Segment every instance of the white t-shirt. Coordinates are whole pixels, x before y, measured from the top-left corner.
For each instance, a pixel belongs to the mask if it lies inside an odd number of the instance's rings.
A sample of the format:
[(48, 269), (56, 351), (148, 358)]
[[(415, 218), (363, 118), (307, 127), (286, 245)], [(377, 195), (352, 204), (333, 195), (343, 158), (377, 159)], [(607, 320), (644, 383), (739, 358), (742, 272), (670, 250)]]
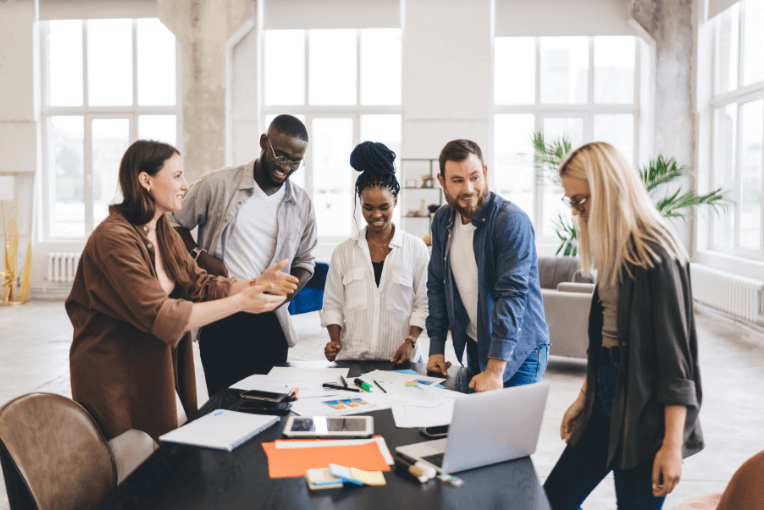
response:
[(450, 261), (452, 273), (463, 304), (467, 312), (469, 319), (466, 333), (472, 340), (477, 341), (477, 327), (478, 319), (477, 315), (478, 297), (478, 270), (473, 245), (474, 234), (476, 227), (470, 222), (464, 226), (461, 216), (457, 213), (453, 230), (453, 237), (450, 250)]
[(278, 229), (278, 210), (285, 195), (286, 186), (282, 186), (278, 191), (269, 196), (255, 183), (253, 194), (240, 208), (237, 212), (232, 232), (231, 231), (225, 253), (224, 263), (230, 275), (242, 280), (254, 278), (262, 274), (264, 270), (268, 268), (276, 249)]

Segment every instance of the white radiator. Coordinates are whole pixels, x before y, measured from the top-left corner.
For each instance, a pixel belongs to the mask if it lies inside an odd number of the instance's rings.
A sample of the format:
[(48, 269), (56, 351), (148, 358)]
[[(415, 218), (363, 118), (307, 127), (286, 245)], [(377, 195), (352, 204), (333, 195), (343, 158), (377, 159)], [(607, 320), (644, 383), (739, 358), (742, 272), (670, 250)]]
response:
[(748, 278), (738, 276), (711, 268), (705, 265), (693, 263), (691, 267), (692, 291), (694, 299), (699, 302), (751, 322), (756, 322), (764, 317), (762, 294), (764, 290), (764, 282)]
[(48, 282), (73, 282), (80, 257), (80, 253), (52, 252), (48, 254)]

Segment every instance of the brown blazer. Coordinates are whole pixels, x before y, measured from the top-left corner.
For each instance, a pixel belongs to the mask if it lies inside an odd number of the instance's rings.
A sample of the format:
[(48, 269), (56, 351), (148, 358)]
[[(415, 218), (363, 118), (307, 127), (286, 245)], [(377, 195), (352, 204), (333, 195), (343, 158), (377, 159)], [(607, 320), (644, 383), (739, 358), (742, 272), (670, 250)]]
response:
[[(177, 390), (187, 415), (197, 412), (197, 402), (191, 337), (184, 330), (192, 312), (192, 302), (212, 300), (229, 296), (234, 280), (207, 275), (187, 253), (184, 262), (193, 285), (185, 293), (178, 287), (168, 296), (161, 287), (154, 264), (155, 248), (149, 241), (143, 228), (131, 223), (121, 213), (113, 212), (95, 230), (89, 238), (79, 263), (72, 290), (64, 305), (75, 329), (70, 353), (70, 373), (73, 399), (83, 405), (102, 427), (108, 438), (112, 438), (132, 428), (144, 431), (155, 439), (178, 426), (175, 394)], [(180, 236), (172, 229), (163, 234), (172, 236), (175, 243), (181, 243)]]

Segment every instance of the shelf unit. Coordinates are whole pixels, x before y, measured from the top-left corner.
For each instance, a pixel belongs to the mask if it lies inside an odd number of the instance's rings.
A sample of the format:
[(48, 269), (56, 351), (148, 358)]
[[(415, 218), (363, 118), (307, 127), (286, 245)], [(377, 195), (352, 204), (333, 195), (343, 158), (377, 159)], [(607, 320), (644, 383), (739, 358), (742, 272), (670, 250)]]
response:
[[(421, 206), (421, 200), (426, 200), (428, 206), (436, 204), (439, 206), (443, 204), (443, 191), (436, 178), (438, 159), (428, 158), (401, 158), (401, 190), (399, 202), (401, 209), (401, 227), (405, 231), (421, 238), (425, 235), (431, 235), (432, 213), (428, 212), (427, 216), (407, 216), (407, 211), (414, 209), (419, 210)], [(422, 176), (427, 175), (432, 179), (433, 187), (422, 187)], [(408, 186), (406, 181), (416, 180), (417, 186)], [(427, 220), (427, 226), (425, 231), (422, 220)], [(434, 192), (437, 192), (437, 203), (434, 198)]]

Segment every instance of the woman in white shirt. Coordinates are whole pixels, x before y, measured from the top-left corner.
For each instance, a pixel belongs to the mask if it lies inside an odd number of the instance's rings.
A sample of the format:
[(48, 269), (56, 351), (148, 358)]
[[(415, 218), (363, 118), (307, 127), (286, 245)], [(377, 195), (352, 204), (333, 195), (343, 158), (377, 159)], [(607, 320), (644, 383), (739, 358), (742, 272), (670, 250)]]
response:
[(400, 187), (395, 175), (394, 160), (396, 155), (382, 143), (363, 142), (354, 149), (350, 159), (351, 166), (361, 173), (356, 182), (356, 190), (367, 226), (357, 234), (339, 245), (333, 253), (324, 289), (322, 325), (328, 329), (330, 340), (325, 347), (325, 357), (331, 361), (338, 359), (390, 360), (396, 363), (421, 360), (417, 340), (425, 326), (428, 309), (426, 285), (429, 256), (427, 248), (422, 240), (397, 228), (391, 220)]

